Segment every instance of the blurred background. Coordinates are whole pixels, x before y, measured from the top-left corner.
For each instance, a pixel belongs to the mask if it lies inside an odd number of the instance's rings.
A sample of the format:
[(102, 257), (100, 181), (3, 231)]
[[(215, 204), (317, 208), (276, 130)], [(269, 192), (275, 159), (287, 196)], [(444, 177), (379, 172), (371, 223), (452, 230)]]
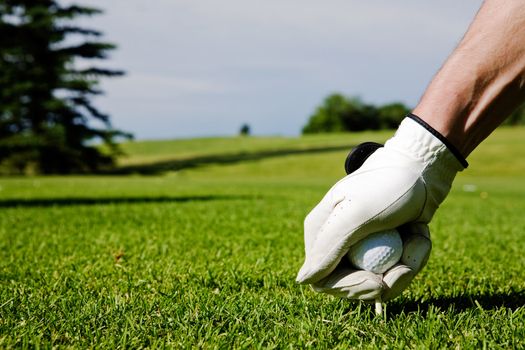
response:
[(114, 124), (134, 133), (138, 139), (165, 138), (235, 134), (242, 123), (248, 123), (255, 135), (298, 135), (308, 118), (327, 95), (334, 92), (360, 97), (368, 103), (381, 104), (399, 101), (411, 106), (415, 104), (431, 78), (460, 39), (482, 1), (447, 1), (436, 3), (376, 1), (370, 2), (338, 0), (323, 1), (278, 0), (260, 1), (226, 0), (219, 2), (211, 0), (181, 1), (159, 0), (154, 3), (136, 0), (120, 1), (87, 0), (81, 3), (103, 9), (106, 14), (82, 20), (83, 24), (102, 30), (107, 39), (119, 45), (106, 63), (128, 72), (125, 78), (104, 81), (103, 86), (108, 95), (96, 103), (112, 115)]
[(64, 173), (109, 170), (122, 150), (116, 145), (126, 139), (147, 140), (243, 135), (296, 137), (303, 133), (360, 131), (395, 128), (403, 115), (415, 105), (433, 75), (460, 39), (482, 1), (459, 2), (449, 1), (432, 4), (410, 1), (399, 3), (384, 1), (367, 2), (334, 0), (326, 2), (289, 0), (285, 1), (177, 1), (159, 0), (154, 3), (142, 1), (62, 0), (31, 2), (20, 0), (1, 0), (0, 7), (2, 15), (0, 51), (2, 55), (0, 87), (0, 165), (2, 173)]

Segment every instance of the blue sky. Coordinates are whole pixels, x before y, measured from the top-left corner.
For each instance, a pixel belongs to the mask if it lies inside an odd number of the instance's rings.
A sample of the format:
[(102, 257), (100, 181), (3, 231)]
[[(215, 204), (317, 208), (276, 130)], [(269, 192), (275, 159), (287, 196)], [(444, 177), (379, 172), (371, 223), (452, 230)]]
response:
[(101, 65), (127, 70), (126, 77), (105, 80), (101, 85), (107, 94), (95, 100), (97, 107), (111, 114), (114, 126), (132, 132), (139, 139), (177, 138), (236, 134), (243, 123), (248, 123), (255, 135), (298, 135), (309, 116), (326, 95), (335, 91), (357, 96), (374, 103), (401, 101), (413, 106), (434, 74), (460, 39), (482, 1), (427, 1), (285, 0), (78, 0), (80, 4), (98, 7), (106, 12), (102, 15), (82, 20), (82, 24), (102, 30), (105, 34), (104, 39), (120, 46)]

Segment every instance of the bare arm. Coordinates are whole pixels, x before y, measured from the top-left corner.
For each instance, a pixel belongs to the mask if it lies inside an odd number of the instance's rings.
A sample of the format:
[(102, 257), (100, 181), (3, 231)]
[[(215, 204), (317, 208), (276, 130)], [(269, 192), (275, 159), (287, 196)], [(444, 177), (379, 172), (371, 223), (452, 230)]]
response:
[(525, 0), (486, 0), (460, 43), (431, 82), (414, 112), (449, 140), (466, 157), (514, 110), (525, 100)]

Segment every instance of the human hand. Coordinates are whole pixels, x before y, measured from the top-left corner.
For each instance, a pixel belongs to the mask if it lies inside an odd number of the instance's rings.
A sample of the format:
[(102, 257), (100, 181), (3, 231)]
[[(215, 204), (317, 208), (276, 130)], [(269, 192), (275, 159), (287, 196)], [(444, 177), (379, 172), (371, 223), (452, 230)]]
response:
[[(426, 263), (431, 248), (430, 237), (427, 224), (448, 193), (456, 173), (468, 165), (455, 149), (442, 136), (415, 116), (410, 115), (401, 124), (393, 138), (370, 155), (363, 165), (334, 185), (305, 219), (305, 243), (306, 259), (297, 277), (298, 282), (311, 284), (314, 290), (354, 299), (370, 300), (380, 297), (386, 301), (401, 293)], [(354, 269), (343, 258), (353, 244), (370, 234), (392, 228), (398, 228), (404, 240), (403, 257), (399, 263), (382, 275)]]

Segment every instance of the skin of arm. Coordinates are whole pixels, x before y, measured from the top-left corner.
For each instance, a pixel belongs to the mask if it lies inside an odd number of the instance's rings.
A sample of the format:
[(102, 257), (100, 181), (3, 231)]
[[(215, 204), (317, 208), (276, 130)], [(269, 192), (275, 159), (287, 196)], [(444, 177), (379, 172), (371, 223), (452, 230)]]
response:
[(511, 113), (525, 100), (525, 0), (487, 0), (483, 4), (459, 45), (453, 52), (433, 79), (413, 112), (448, 139), (466, 157)]

